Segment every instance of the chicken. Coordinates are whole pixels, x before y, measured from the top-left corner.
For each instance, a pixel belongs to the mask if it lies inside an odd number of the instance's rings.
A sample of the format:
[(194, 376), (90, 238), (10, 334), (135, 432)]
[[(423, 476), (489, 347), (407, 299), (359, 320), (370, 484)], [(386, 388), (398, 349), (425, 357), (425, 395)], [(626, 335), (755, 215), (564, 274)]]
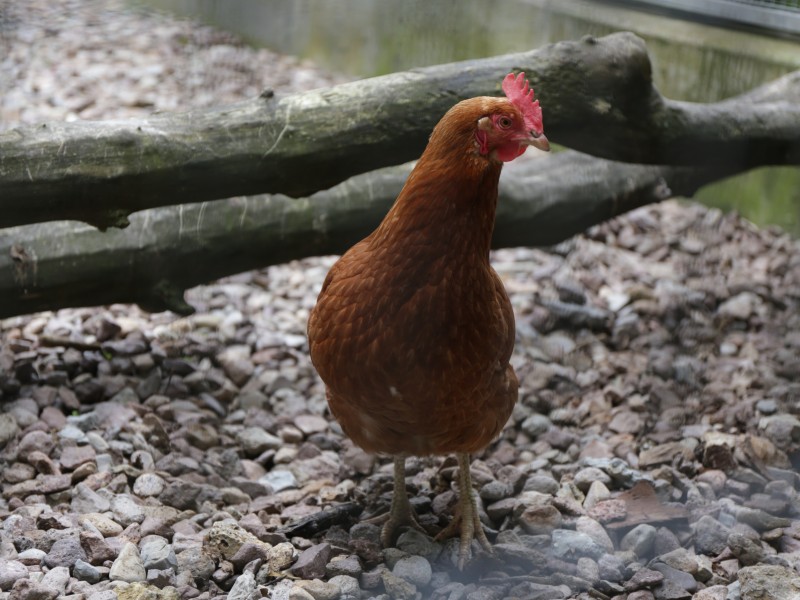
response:
[(531, 145), (547, 152), (550, 144), (543, 133), (542, 112), (523, 74), (508, 74), (502, 84), (506, 98), (476, 97), (452, 106), (433, 130), (428, 145), (389, 212), (375, 231), (344, 254), (330, 269), (308, 322), (311, 360), (326, 385), (329, 408), (348, 436), (365, 451), (394, 455), (394, 490), (391, 508), (382, 530), (382, 543), (389, 546), (402, 526), (420, 528), (405, 491), (405, 456), (457, 453), (459, 502), (453, 519), (437, 538), (460, 534), (459, 565), (462, 569), (471, 555), (471, 541), (476, 538), (488, 552), (492, 550), (480, 523), (470, 476), (469, 454), (484, 449), (502, 430), (518, 397), (518, 380), (509, 362), (515, 338), (514, 314), (501, 280), (490, 264), (489, 257), (502, 164), (518, 157)]

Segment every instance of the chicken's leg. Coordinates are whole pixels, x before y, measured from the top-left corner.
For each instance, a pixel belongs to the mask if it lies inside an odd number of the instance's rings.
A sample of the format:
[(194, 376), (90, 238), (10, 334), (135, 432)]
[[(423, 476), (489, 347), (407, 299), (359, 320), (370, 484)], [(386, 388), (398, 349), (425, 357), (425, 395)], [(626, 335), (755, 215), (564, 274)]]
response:
[(384, 547), (391, 547), (396, 540), (398, 529), (406, 526), (414, 528), (422, 532), (426, 533), (418, 521), (409, 501), (405, 485), (405, 457), (401, 455), (393, 457), (394, 465), (394, 482), (391, 506), (389, 512), (374, 519), (367, 520), (367, 522), (384, 523), (381, 534), (381, 542)]
[(437, 541), (446, 539), (458, 533), (460, 537), (460, 542), (458, 566), (462, 571), (471, 554), (471, 542), (475, 538), (487, 552), (492, 553), (491, 545), (487, 538), (482, 525), (478, 516), (478, 511), (471, 480), (469, 455), (465, 453), (457, 453), (458, 473), (459, 500), (454, 517), (450, 524), (435, 537)]

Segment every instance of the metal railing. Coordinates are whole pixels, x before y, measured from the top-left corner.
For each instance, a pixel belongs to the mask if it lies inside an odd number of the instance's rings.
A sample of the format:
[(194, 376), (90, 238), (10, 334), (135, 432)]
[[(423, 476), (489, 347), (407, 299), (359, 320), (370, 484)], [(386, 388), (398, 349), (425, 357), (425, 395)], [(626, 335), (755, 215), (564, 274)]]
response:
[(685, 19), (692, 19), (716, 24), (746, 28), (769, 34), (800, 39), (800, 0), (611, 0), (630, 7), (670, 14), (676, 14)]

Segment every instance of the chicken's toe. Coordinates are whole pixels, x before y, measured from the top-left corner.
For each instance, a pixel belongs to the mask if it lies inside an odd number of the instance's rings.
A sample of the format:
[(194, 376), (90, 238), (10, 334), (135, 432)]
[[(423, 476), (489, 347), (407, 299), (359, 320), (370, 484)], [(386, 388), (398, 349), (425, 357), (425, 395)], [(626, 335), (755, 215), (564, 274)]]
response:
[(427, 533), (419, 523), (412, 508), (409, 512), (391, 512), (385, 514), (386, 520), (381, 531), (381, 542), (384, 547), (390, 547), (394, 545), (399, 534), (399, 530), (404, 527), (410, 527), (424, 533)]
[(436, 536), (436, 541), (441, 541), (459, 535), (460, 539), (458, 567), (461, 571), (471, 557), (471, 542), (475, 538), (487, 552), (492, 555), (493, 551), (479, 518), (475, 496), (472, 489), (468, 455), (459, 453), (458, 458), (459, 462), (458, 481), (460, 496), (454, 517), (447, 527)]
[(381, 542), (384, 547), (391, 547), (395, 542), (398, 536), (399, 529), (403, 527), (410, 527), (427, 534), (425, 530), (419, 523), (416, 515), (408, 499), (405, 487), (405, 472), (404, 457), (394, 457), (394, 487), (391, 506), (390, 510), (386, 513), (365, 521), (376, 525), (383, 523), (381, 534)]

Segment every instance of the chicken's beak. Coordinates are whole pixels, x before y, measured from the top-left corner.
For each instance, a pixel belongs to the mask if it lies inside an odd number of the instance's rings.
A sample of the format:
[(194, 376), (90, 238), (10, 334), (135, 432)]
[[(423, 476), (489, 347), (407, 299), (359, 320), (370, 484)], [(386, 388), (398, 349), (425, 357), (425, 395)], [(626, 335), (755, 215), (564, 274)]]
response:
[(528, 137), (524, 141), (527, 145), (532, 146), (538, 149), (546, 152), (550, 152), (550, 145), (548, 140), (543, 133), (538, 133), (531, 131)]

